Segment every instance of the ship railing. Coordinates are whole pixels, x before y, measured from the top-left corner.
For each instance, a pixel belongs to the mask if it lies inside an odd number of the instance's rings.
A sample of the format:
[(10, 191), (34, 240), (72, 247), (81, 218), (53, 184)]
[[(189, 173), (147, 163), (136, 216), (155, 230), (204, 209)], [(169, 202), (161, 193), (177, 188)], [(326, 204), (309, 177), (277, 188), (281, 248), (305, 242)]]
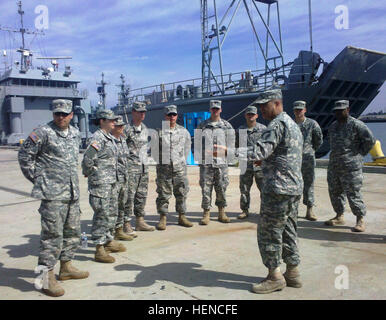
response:
[[(205, 88), (202, 87), (202, 78), (196, 78), (175, 82), (166, 83), (139, 88), (130, 90), (129, 104), (135, 101), (144, 101), (150, 104), (157, 104), (193, 98), (215, 97), (217, 95), (238, 94), (261, 91), (273, 87), (284, 87), (290, 85), (301, 85), (306, 83), (303, 81), (289, 82), (288, 75), (292, 66), (288, 65), (274, 72), (266, 73), (264, 69), (258, 70), (246, 71), (215, 76), (208, 86)], [(310, 75), (306, 73), (299, 74), (291, 73), (291, 76), (303, 76)], [(296, 67), (306, 67), (309, 65), (296, 65)]]

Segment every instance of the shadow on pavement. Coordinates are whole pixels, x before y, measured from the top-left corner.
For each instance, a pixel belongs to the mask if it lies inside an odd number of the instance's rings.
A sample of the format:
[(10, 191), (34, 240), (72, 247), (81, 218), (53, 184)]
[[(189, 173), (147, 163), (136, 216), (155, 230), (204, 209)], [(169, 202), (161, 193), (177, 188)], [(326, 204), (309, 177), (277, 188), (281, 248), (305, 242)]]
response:
[(374, 243), (386, 243), (386, 235), (370, 234), (365, 232), (361, 233), (343, 231), (343, 232), (338, 230), (350, 230), (352, 226), (336, 226), (332, 227), (324, 225), (324, 221), (317, 221), (313, 222), (309, 221), (298, 221), (298, 237), (307, 239), (325, 241), (346, 241), (351, 242)]
[(156, 281), (167, 281), (186, 287), (197, 287), (201, 286), (206, 287), (221, 287), (230, 289), (247, 290), (251, 290), (252, 285), (262, 280), (264, 278), (256, 277), (251, 277), (238, 274), (199, 269), (202, 265), (194, 263), (163, 263), (158, 265), (146, 267), (132, 264), (124, 264), (116, 266), (114, 270), (121, 271), (140, 271), (133, 282), (98, 283), (97, 286), (112, 286), (135, 287), (145, 287), (150, 286), (156, 283)]
[(4, 267), (4, 264), (0, 262), (0, 287), (11, 287), (17, 290), (24, 292), (36, 291), (35, 286), (22, 278), (34, 278), (38, 276), (34, 272), (34, 270), (29, 270), (12, 268), (8, 268)]

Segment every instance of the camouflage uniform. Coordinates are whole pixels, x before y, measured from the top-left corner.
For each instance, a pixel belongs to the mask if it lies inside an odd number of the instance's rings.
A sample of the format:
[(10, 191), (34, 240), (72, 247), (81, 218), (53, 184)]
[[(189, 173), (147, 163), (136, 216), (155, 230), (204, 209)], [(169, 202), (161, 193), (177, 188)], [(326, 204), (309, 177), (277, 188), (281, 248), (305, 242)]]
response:
[(94, 212), (92, 227), (92, 239), (96, 245), (101, 245), (113, 240), (115, 225), (118, 214), (118, 196), (117, 173), (118, 152), (116, 144), (112, 135), (103, 131), (102, 129), (98, 129), (91, 138), (83, 159), (82, 164), (83, 174), (88, 178), (89, 202)]
[[(300, 261), (297, 245), (297, 225), (298, 205), (303, 189), (303, 182), (301, 172), (303, 137), (298, 126), (284, 111), (271, 121), (261, 137), (252, 148), (248, 148), (248, 159), (253, 160), (263, 160), (262, 167), (264, 177), (263, 182), (264, 187), (261, 198), (260, 222), (258, 228), (258, 244), (263, 263), (267, 268), (272, 269), (279, 267), (281, 257), (287, 265), (298, 265)], [(264, 103), (274, 99), (281, 99), (281, 93), (278, 89), (262, 93), (260, 98), (256, 99), (256, 103)]]
[(170, 129), (168, 122), (167, 127), (158, 131), (159, 135), (159, 159), (157, 159), (157, 176), (156, 180), (158, 196), (156, 200), (157, 210), (159, 214), (167, 214), (168, 210), (169, 200), (173, 193), (176, 199), (176, 212), (184, 214), (186, 211), (186, 200), (189, 189), (189, 185), (187, 177), (187, 173), (186, 160), (189, 154), (191, 146), (191, 138), (189, 132), (183, 127), (177, 124), (174, 129)]
[(323, 136), (321, 128), (315, 120), (306, 117), (303, 122), (298, 124), (303, 135), (304, 141), (303, 148), (302, 171), (302, 175), (304, 183), (303, 196), (303, 204), (309, 207), (314, 206), (314, 190), (315, 168), (316, 162), (315, 157), (315, 153), (319, 148), (323, 141)]
[(24, 142), (19, 151), (18, 156), (20, 167), (25, 177), (33, 183), (32, 197), (42, 200), (39, 210), (41, 217), (41, 229), (40, 250), (38, 264), (47, 266), (52, 271), (58, 259), (64, 261), (72, 260), (75, 252), (80, 244), (80, 219), (78, 167), (79, 146), (81, 141), (79, 131), (70, 125), (67, 132), (60, 130), (52, 120), (47, 124), (35, 129)]
[(118, 152), (118, 177), (117, 181), (118, 191), (118, 217), (116, 223), (116, 228), (122, 227), (124, 223), (124, 214), (125, 206), (127, 201), (128, 189), (128, 156), (129, 152), (126, 141), (123, 137), (117, 138), (113, 137), (117, 146)]
[[(249, 209), (250, 203), (250, 190), (253, 184), (253, 179), (255, 179), (256, 185), (261, 193), (262, 187), (263, 177), (262, 170), (260, 166), (254, 166), (253, 161), (246, 161), (240, 158), (239, 159), (239, 164), (241, 172), (239, 181), (240, 197), (240, 206), (241, 210), (245, 211)], [(238, 129), (238, 136), (236, 140), (236, 147), (238, 148), (240, 144), (240, 139), (247, 138), (246, 146), (253, 146), (261, 136), (262, 133), (266, 126), (257, 122), (254, 128), (249, 128), (245, 125), (240, 126)], [(240, 130), (246, 130), (246, 136), (240, 134)]]
[[(199, 150), (195, 150), (195, 159), (198, 159), (200, 164), (200, 178), (199, 182), (202, 190), (202, 204), (201, 206), (205, 211), (211, 208), (212, 191), (214, 186), (216, 194), (216, 200), (215, 205), (223, 208), (227, 206), (226, 197), (226, 190), (229, 183), (228, 170), (228, 162), (232, 161), (232, 155), (234, 152), (235, 137), (234, 130), (230, 123), (223, 119), (213, 123), (210, 118), (198, 124), (197, 129), (201, 129), (202, 135), (195, 134), (195, 139), (202, 139), (202, 154)], [(213, 150), (213, 144), (224, 145), (228, 147), (228, 158), (214, 157), (206, 154), (207, 146)]]
[(347, 196), (351, 210), (358, 218), (366, 215), (366, 208), (362, 200), (361, 190), (363, 179), (362, 169), (363, 165), (363, 157), (368, 153), (375, 143), (375, 139), (373, 135), (366, 125), (361, 121), (349, 116), (347, 122), (341, 125), (337, 120), (329, 127), (328, 135), (331, 149), (327, 177), (329, 192), (331, 203), (335, 211), (338, 215), (343, 214), (345, 203), (345, 196)]
[(128, 162), (128, 196), (125, 208), (124, 222), (130, 221), (133, 210), (136, 217), (144, 217), (145, 213), (144, 209), (146, 204), (149, 177), (147, 161), (149, 144), (148, 143), (149, 133), (145, 124), (141, 123), (140, 129), (136, 128), (132, 123), (125, 126), (124, 133), (129, 151)]

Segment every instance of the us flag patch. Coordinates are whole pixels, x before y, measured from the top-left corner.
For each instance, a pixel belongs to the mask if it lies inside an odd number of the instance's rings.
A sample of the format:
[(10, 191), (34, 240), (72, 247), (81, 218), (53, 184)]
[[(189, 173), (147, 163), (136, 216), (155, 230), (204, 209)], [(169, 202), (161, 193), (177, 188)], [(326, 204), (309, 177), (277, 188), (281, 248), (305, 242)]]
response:
[(32, 132), (29, 136), (34, 143), (36, 143), (39, 139), (39, 138), (35, 132)]
[(97, 142), (93, 142), (92, 144), (91, 142), (91, 146), (98, 151), (99, 151), (100, 147), (98, 143)]

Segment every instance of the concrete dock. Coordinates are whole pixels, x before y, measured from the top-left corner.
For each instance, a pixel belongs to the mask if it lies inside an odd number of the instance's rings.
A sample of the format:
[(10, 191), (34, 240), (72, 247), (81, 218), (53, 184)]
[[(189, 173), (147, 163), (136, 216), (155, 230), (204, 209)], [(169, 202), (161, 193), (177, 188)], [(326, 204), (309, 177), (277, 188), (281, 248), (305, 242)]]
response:
[[(128, 251), (113, 254), (117, 261), (113, 265), (93, 262), (95, 247), (90, 241), (87, 249), (79, 249), (74, 260), (74, 266), (90, 271), (90, 277), (83, 280), (72, 280), (60, 282), (67, 293), (59, 298), (50, 298), (34, 288), (40, 233), (40, 217), (37, 211), (41, 201), (29, 197), (33, 185), (23, 177), (17, 162), (17, 149), (0, 149), (0, 299), (37, 299), (41, 300), (82, 299), (128, 299), (132, 300), (183, 299), (257, 300), (272, 299), (386, 299), (386, 174), (365, 173), (363, 195), (367, 208), (366, 233), (354, 233), (349, 229), (356, 224), (347, 202), (345, 217), (346, 225), (337, 227), (326, 227), (323, 222), (334, 216), (328, 193), (325, 168), (317, 168), (315, 190), (316, 204), (315, 212), (320, 220), (313, 222), (305, 220), (305, 206), (301, 204), (299, 210), (298, 233), (303, 287), (299, 289), (289, 288), (267, 295), (257, 295), (251, 292), (251, 286), (266, 276), (266, 269), (262, 264), (257, 245), (256, 230), (258, 226), (258, 214), (252, 214), (248, 219), (240, 221), (236, 218), (240, 212), (239, 205), (238, 168), (230, 168), (230, 185), (227, 190), (228, 200), (227, 212), (232, 220), (230, 224), (223, 224), (217, 221), (216, 207), (212, 209), (211, 221), (208, 226), (197, 225), (201, 217), (201, 192), (197, 167), (189, 167), (190, 192), (188, 199), (188, 217), (195, 225), (191, 228), (178, 227), (173, 199), (170, 204), (170, 215), (166, 231), (137, 232), (138, 238), (129, 242), (123, 242)], [(79, 170), (81, 194), (82, 228), (90, 238), (91, 223), (93, 213), (88, 201), (87, 182)], [(155, 168), (151, 167), (146, 221), (154, 227), (158, 220), (155, 204), (156, 195), (155, 178)], [(253, 185), (251, 212), (258, 212), (260, 203), (258, 189)], [(55, 270), (57, 275), (59, 270), (57, 263)]]

